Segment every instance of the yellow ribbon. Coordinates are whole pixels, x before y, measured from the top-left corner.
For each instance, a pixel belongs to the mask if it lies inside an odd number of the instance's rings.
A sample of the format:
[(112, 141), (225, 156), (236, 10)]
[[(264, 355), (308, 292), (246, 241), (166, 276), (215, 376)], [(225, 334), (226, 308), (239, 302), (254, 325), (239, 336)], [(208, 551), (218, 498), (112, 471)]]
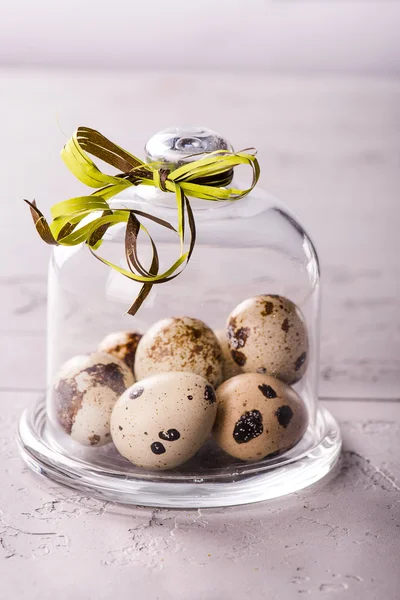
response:
[[(134, 315), (149, 293), (153, 284), (163, 283), (179, 275), (189, 261), (194, 248), (196, 236), (195, 222), (188, 196), (211, 201), (235, 201), (249, 194), (258, 182), (260, 171), (258, 161), (254, 155), (245, 151), (235, 153), (223, 150), (207, 153), (204, 157), (171, 170), (158, 163), (145, 163), (112, 142), (97, 131), (80, 126), (62, 150), (61, 156), (68, 169), (84, 184), (97, 190), (89, 196), (83, 196), (63, 201), (52, 206), (51, 211), (53, 221), (49, 224), (34, 202), (28, 202), (36, 228), (42, 239), (48, 244), (72, 246), (85, 242), (95, 257), (121, 274), (143, 285), (137, 298), (127, 312)], [(134, 209), (111, 209), (107, 201), (126, 189), (140, 184), (154, 186), (163, 191), (175, 194), (177, 209), (177, 229), (165, 221), (148, 213)], [(145, 226), (139, 221), (138, 217), (145, 217), (177, 233), (180, 240), (180, 253), (178, 259), (163, 273), (159, 274), (159, 259), (155, 243)], [(111, 263), (96, 253), (108, 228), (119, 223), (126, 223), (125, 248), (128, 270)], [(248, 189), (238, 189), (228, 187), (232, 180), (233, 170), (237, 165), (249, 165), (252, 170), (252, 182)], [(154, 257), (148, 270), (138, 260), (137, 240), (140, 229), (148, 236)], [(89, 153), (120, 171), (117, 175), (109, 175), (101, 171), (90, 158)], [(186, 221), (190, 232), (189, 244), (185, 245), (185, 233)], [(89, 223), (81, 224), (90, 215), (96, 216)]]

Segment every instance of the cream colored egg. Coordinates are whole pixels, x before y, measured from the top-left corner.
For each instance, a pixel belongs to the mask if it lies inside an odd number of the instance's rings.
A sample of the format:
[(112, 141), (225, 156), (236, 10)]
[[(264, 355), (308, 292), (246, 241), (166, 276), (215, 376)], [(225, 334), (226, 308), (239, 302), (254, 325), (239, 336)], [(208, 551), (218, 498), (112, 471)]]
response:
[(200, 320), (187, 317), (175, 317), (162, 320), (154, 325), (144, 334), (137, 347), (135, 363), (135, 375), (137, 380), (157, 373), (174, 371), (191, 372), (202, 376), (215, 386), (222, 380), (222, 355), (220, 346), (213, 331), (204, 323)]
[(105, 337), (100, 344), (98, 349), (99, 351), (108, 353), (116, 357), (125, 362), (125, 363), (131, 370), (133, 374), (134, 370), (134, 364), (137, 346), (142, 336), (143, 335), (135, 331), (123, 331), (112, 333)]
[(216, 415), (216, 401), (214, 389), (203, 377), (192, 373), (178, 372), (169, 372), (152, 376), (141, 380), (127, 390), (115, 404), (111, 417), (111, 435), (117, 450), (126, 458), (137, 466), (157, 470), (171, 469), (184, 463), (196, 453), (210, 434)]
[(110, 432), (110, 417), (113, 406), (125, 389), (134, 383), (134, 378), (130, 369), (120, 360), (106, 353), (97, 352), (89, 355), (76, 356), (64, 364), (57, 376), (51, 391), (51, 397), (52, 409), (58, 422), (67, 433), (75, 440), (83, 445), (100, 446), (111, 441)]
[(308, 422), (307, 410), (302, 400), (294, 390), (276, 378), (256, 373), (249, 373), (239, 375), (224, 382), (217, 390), (217, 415), (214, 427), (213, 434), (217, 442), (228, 454), (245, 461), (252, 461), (259, 460), (267, 456), (281, 453), (291, 448), (300, 441), (307, 428)]
[(214, 331), (220, 345), (222, 353), (223, 373), (223, 381), (242, 373), (243, 372), (240, 366), (233, 360), (230, 347), (227, 338), (228, 334), (226, 329), (220, 329)]
[(229, 316), (227, 324), (228, 341), (233, 359), (243, 372), (255, 372), (274, 376), (291, 385), (301, 379), (305, 372), (307, 367), (309, 347), (306, 323), (302, 314), (295, 304), (286, 298), (274, 295), (265, 295), (247, 299), (236, 307)]

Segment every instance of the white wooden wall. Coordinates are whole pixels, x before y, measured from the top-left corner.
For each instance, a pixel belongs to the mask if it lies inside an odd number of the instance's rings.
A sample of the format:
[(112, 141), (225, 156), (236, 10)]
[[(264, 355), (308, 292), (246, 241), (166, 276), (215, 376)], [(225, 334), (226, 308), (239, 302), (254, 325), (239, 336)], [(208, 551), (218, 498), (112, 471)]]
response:
[[(262, 167), (261, 186), (285, 201), (299, 215), (317, 246), (322, 262), (323, 284), (321, 392), (323, 396), (392, 398), (399, 396), (400, 374), (400, 315), (398, 298), (400, 290), (399, 185), (399, 161), (400, 85), (396, 81), (373, 78), (307, 78), (252, 75), (247, 76), (179, 73), (100, 73), (96, 72), (0, 70), (0, 114), (7, 115), (2, 124), (3, 143), (0, 147), (1, 214), (0, 225), (0, 352), (0, 388), (40, 389), (44, 388), (46, 276), (49, 248), (38, 239), (22, 197), (35, 198), (47, 216), (51, 204), (81, 192), (82, 187), (63, 166), (58, 154), (66, 139), (57, 125), (57, 116), (63, 131), (71, 133), (78, 124), (93, 126), (138, 155), (149, 135), (169, 124), (199, 122), (222, 132), (238, 147), (257, 146)], [(24, 364), (24, 377), (17, 377), (16, 364)], [(212, 103), (204, 89), (213, 88)], [(18, 227), (9, 225), (11, 217)], [(250, 98), (245, 86), (252, 90)]]

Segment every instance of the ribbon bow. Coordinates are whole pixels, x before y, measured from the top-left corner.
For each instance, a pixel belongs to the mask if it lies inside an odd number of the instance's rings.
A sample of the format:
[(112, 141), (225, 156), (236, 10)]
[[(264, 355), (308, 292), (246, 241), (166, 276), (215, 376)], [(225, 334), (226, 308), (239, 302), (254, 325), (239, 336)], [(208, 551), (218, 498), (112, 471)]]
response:
[[(166, 282), (178, 276), (189, 262), (195, 245), (196, 235), (195, 219), (187, 196), (213, 201), (233, 201), (244, 197), (255, 187), (260, 173), (259, 164), (254, 155), (244, 151), (238, 153), (222, 150), (209, 153), (204, 157), (171, 170), (158, 163), (145, 163), (92, 129), (80, 126), (62, 150), (61, 156), (68, 169), (85, 185), (98, 189), (90, 195), (74, 198), (54, 204), (51, 209), (53, 221), (49, 224), (34, 202), (26, 201), (29, 206), (37, 231), (47, 244), (72, 246), (85, 242), (95, 257), (124, 276), (143, 284), (138, 296), (127, 312), (134, 316), (154, 285)], [(177, 207), (177, 229), (166, 221), (146, 212), (130, 208), (111, 209), (108, 201), (125, 189), (139, 184), (154, 186), (163, 191), (175, 194)], [(159, 258), (155, 242), (146, 227), (139, 221), (138, 216), (146, 218), (176, 233), (180, 240), (180, 256), (164, 273), (159, 273)], [(125, 242), (125, 253), (128, 270), (115, 265), (96, 253), (108, 228), (119, 223), (126, 223)], [(232, 180), (234, 167), (241, 164), (250, 165), (253, 176), (250, 188), (242, 190), (228, 187)], [(138, 237), (140, 230), (147, 234), (152, 248), (152, 262), (147, 270), (139, 261), (137, 247)], [(90, 158), (89, 153), (120, 171), (117, 175), (109, 175), (101, 171)], [(190, 237), (188, 245), (185, 239), (186, 220), (189, 227)]]

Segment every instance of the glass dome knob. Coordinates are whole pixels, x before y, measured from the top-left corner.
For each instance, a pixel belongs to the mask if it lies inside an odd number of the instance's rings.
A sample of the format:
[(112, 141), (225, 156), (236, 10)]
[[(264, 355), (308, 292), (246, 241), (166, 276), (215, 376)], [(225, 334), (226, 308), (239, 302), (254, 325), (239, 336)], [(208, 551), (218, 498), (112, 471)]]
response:
[(219, 134), (209, 129), (201, 127), (171, 127), (160, 131), (152, 136), (147, 142), (145, 146), (146, 157), (148, 162), (156, 161), (176, 166), (202, 158), (202, 154), (219, 150), (234, 150), (229, 141), (224, 138)]

